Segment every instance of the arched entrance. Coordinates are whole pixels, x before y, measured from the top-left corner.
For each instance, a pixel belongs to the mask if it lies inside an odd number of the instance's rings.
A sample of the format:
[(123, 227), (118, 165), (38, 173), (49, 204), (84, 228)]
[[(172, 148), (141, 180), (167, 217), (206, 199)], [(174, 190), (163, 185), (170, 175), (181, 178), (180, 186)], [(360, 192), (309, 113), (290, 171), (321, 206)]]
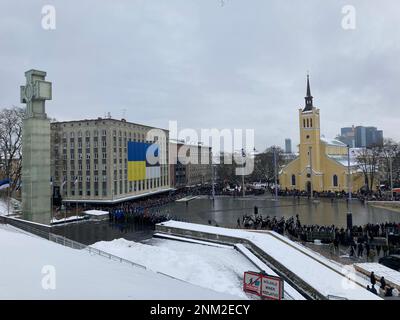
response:
[(310, 195), (311, 191), (311, 183), (312, 182), (308, 181), (306, 183), (306, 189), (307, 193), (309, 193)]

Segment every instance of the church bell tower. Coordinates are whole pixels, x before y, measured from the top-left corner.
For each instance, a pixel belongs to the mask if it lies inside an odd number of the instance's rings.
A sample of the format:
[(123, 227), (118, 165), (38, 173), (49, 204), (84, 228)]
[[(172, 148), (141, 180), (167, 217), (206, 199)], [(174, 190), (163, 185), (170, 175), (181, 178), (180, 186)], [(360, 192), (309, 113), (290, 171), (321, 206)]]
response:
[[(308, 185), (312, 178), (312, 183), (315, 187), (318, 180), (317, 175), (321, 172), (320, 149), (320, 117), (319, 110), (313, 104), (313, 98), (311, 94), (310, 82), (309, 75), (307, 75), (307, 87), (305, 99), (305, 107), (299, 109), (299, 117), (300, 139), (299, 151), (300, 157), (300, 189), (308, 190), (309, 186)], [(312, 175), (311, 172), (310, 167), (312, 167)]]

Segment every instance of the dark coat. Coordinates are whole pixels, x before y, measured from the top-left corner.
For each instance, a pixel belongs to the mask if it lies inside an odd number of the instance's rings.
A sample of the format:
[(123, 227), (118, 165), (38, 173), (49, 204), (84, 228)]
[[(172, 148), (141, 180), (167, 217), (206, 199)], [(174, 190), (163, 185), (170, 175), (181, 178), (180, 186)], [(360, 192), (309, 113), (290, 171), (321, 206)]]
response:
[(374, 285), (376, 284), (376, 279), (374, 273), (371, 273), (370, 278), (371, 284)]

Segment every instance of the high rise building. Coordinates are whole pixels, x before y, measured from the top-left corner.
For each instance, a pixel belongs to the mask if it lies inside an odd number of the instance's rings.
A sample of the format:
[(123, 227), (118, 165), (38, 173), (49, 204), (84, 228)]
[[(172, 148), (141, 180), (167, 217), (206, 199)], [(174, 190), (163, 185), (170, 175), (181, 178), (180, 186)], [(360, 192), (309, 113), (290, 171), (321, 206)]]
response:
[(355, 147), (355, 127), (353, 126), (351, 127), (349, 127), (341, 128), (341, 133), (340, 137), (337, 138), (346, 145), (348, 145), (351, 147)]
[(355, 126), (351, 127), (347, 127), (341, 128), (341, 133), (338, 139), (345, 144), (357, 148), (362, 148), (376, 146), (383, 146), (383, 131), (379, 130), (375, 127)]
[(285, 139), (285, 153), (289, 154), (292, 153), (292, 145), (291, 140), (292, 139), (289, 138)]
[(382, 146), (383, 144), (383, 131), (379, 130), (375, 127), (371, 127), (357, 126), (355, 129), (355, 147), (366, 147), (368, 148), (374, 146)]

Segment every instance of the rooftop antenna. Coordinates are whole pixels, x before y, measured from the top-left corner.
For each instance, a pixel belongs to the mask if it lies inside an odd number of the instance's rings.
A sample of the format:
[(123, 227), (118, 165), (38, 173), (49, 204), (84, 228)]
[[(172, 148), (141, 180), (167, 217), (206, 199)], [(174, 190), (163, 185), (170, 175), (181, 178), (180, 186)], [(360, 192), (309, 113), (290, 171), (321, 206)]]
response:
[(111, 113), (109, 112), (107, 112), (107, 118), (110, 119), (111, 119)]
[(122, 119), (126, 119), (126, 113), (127, 109), (125, 108), (123, 108), (122, 111)]

